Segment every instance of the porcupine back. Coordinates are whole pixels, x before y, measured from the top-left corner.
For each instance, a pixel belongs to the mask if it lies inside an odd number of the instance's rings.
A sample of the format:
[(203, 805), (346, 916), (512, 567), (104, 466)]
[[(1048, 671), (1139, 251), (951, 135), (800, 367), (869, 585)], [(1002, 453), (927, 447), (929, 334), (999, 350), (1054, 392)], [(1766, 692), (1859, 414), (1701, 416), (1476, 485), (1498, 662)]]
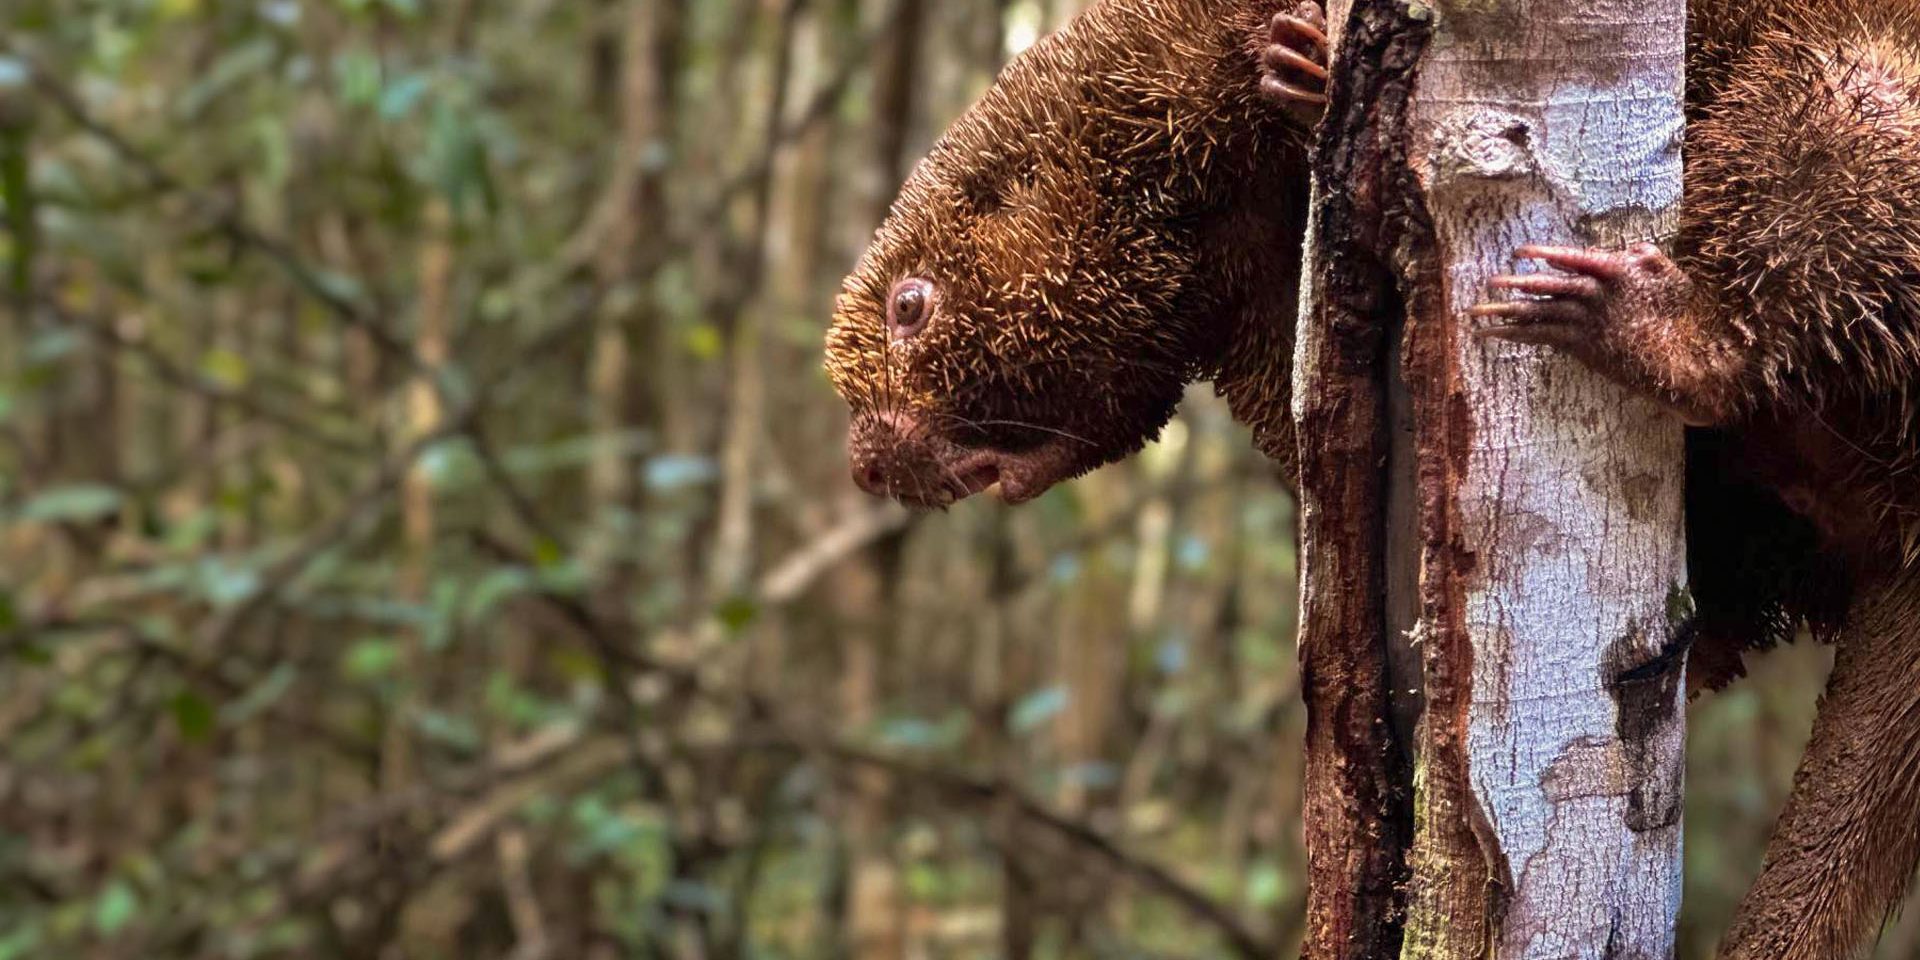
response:
[[(1748, 352), (1747, 407), (1755, 419), (1744, 430), (1695, 432), (1690, 442), (1689, 523), (1693, 577), (1703, 635), (1696, 662), (1707, 686), (1738, 676), (1738, 653), (1714, 638), (1738, 638), (1735, 645), (1765, 646), (1791, 637), (1804, 623), (1820, 635), (1836, 627), (1862, 568), (1909, 561), (1913, 554), (1920, 483), (1916, 483), (1915, 377), (1920, 371), (1920, 42), (1920, 4), (1912, 0), (1812, 0), (1795, 4), (1694, 0), (1690, 41), (1687, 194), (1678, 258), (1696, 282), (1714, 291), (1720, 320), (1731, 325)], [(1788, 510), (1775, 493), (1784, 490), (1800, 512)]]
[(1680, 250), (1693, 274), (1720, 289), (1756, 352), (1752, 373), (1756, 396), (1825, 402), (1906, 393), (1920, 365), (1920, 297), (1913, 282), (1920, 270), (1920, 114), (1920, 3), (1913, 0), (1810, 0), (1713, 18), (1727, 0), (1709, 0), (1698, 29), (1696, 121), (1688, 129), (1687, 209)]

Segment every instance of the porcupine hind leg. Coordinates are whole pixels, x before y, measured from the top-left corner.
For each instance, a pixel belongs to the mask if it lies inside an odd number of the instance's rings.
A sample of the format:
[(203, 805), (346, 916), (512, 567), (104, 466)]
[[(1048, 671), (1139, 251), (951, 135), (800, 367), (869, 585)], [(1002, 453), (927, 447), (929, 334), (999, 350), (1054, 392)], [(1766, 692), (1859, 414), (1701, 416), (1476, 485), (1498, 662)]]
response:
[(1920, 861), (1920, 573), (1905, 570), (1856, 605), (1837, 641), (1836, 662), (1790, 797), (1770, 840), (1762, 873), (1743, 901), (1720, 950), (1725, 960), (1828, 960), (1854, 956), (1902, 898)]

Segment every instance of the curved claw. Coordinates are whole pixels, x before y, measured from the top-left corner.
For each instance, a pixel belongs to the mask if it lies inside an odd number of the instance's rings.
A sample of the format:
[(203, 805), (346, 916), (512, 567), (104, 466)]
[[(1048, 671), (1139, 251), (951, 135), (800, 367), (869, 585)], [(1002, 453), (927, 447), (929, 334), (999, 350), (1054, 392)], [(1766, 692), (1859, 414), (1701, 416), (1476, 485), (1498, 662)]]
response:
[(1526, 245), (1516, 251), (1517, 258), (1540, 260), (1556, 268), (1586, 275), (1602, 280), (1617, 280), (1625, 276), (1629, 266), (1625, 259), (1617, 253), (1578, 247), (1539, 245)]
[(1493, 325), (1475, 330), (1476, 335), (1517, 340), (1512, 331), (1531, 329), (1549, 324), (1577, 325), (1592, 319), (1591, 308), (1576, 302), (1547, 299), (1492, 302), (1478, 304), (1469, 310), (1470, 316), (1494, 318), (1512, 322)]
[(1273, 43), (1284, 45), (1291, 41), (1303, 41), (1314, 45), (1323, 51), (1331, 47), (1330, 39), (1324, 30), (1324, 14), (1317, 4), (1304, 4), (1294, 13), (1276, 15), (1270, 23), (1270, 35)]
[[(1269, 23), (1267, 33), (1268, 44), (1259, 51), (1259, 62), (1261, 70), (1260, 91), (1268, 99), (1277, 102), (1318, 108), (1328, 103), (1325, 88), (1329, 73), (1326, 64), (1331, 43), (1325, 30), (1325, 15), (1319, 3), (1307, 0), (1288, 13), (1276, 14)], [(1317, 118), (1317, 108), (1311, 115)]]
[(1326, 94), (1305, 90), (1270, 76), (1261, 80), (1261, 89), (1264, 95), (1277, 100), (1320, 105), (1326, 105), (1329, 101)]
[(1290, 47), (1276, 44), (1268, 47), (1262, 52), (1262, 63), (1268, 70), (1278, 73), (1290, 68), (1316, 79), (1325, 79), (1328, 75), (1327, 67)]
[(1489, 283), (1494, 289), (1504, 289), (1531, 296), (1594, 300), (1600, 297), (1604, 292), (1600, 282), (1588, 276), (1537, 273), (1520, 275), (1503, 275), (1494, 277)]

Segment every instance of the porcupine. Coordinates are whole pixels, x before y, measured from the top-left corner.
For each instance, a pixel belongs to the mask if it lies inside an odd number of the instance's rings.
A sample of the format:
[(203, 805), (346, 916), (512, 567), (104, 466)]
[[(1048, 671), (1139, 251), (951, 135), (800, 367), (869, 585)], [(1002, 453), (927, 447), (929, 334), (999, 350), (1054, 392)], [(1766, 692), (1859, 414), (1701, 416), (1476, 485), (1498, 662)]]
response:
[[(1792, 800), (1723, 949), (1730, 957), (1828, 957), (1851, 951), (1904, 889), (1920, 852), (1920, 575), (1906, 573), (1914, 544), (1910, 374), (1920, 362), (1920, 143), (1915, 142), (1916, 1), (1806, 0), (1795, 6), (1696, 0), (1690, 17), (1686, 201), (1674, 260), (1645, 245), (1628, 250), (1522, 249), (1563, 271), (1500, 279), (1519, 299), (1484, 305), (1492, 336), (1556, 345), (1688, 418), (1689, 565), (1700, 617), (1691, 669), (1697, 685), (1716, 686), (1740, 674), (1741, 652), (1789, 638), (1803, 626), (1839, 643), (1835, 673)], [(1274, 0), (1104, 0), (1015, 61), (918, 168), (840, 298), (826, 353), (830, 376), (855, 413), (848, 446), (858, 484), (914, 505), (940, 506), (995, 486), (1010, 503), (1136, 451), (1168, 421), (1185, 383), (1211, 378), (1263, 450), (1289, 471), (1295, 454), (1289, 414), (1291, 329), (1306, 180), (1302, 134), (1323, 98), (1325, 40), (1317, 6)]]

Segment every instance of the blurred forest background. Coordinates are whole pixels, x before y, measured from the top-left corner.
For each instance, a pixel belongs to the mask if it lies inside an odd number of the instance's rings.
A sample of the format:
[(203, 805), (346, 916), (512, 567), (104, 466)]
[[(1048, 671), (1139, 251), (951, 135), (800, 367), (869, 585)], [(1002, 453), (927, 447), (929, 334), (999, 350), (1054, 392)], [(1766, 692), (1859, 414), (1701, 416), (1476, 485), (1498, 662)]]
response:
[[(1068, 0), (6, 0), (0, 35), (0, 321), (0, 958), (829, 958), (1282, 957), (1298, 943), (1302, 910), (1292, 502), (1205, 391), (1147, 455), (1012, 512), (990, 501), (918, 518), (856, 495), (842, 464), (843, 411), (817, 367), (832, 294), (914, 159), (1011, 56), (1073, 12)], [(1823, 651), (1778, 654), (1746, 685), (1694, 708), (1685, 957), (1703, 956), (1750, 875), (1804, 738)], [(1881, 955), (1914, 956), (1920, 928), (1896, 922)]]

